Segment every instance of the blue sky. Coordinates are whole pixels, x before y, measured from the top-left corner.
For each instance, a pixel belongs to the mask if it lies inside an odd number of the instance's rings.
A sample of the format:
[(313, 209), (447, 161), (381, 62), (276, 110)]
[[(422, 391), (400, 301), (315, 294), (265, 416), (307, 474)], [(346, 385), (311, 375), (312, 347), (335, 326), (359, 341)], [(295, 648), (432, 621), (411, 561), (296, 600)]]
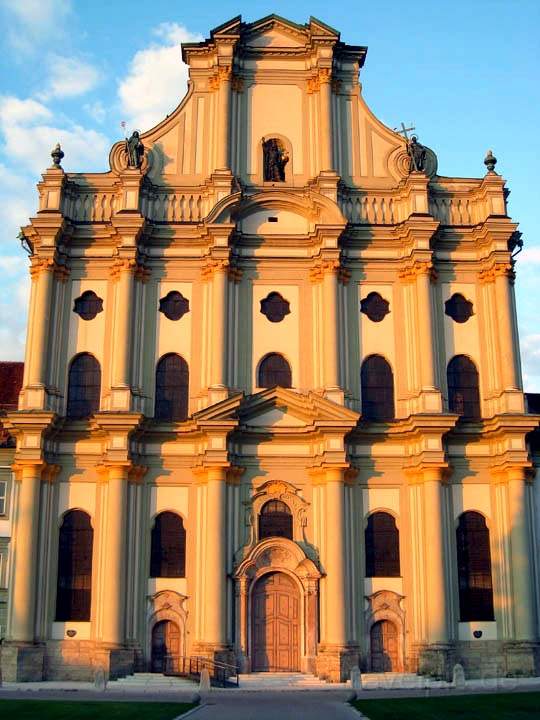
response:
[(366, 65), (361, 77), (364, 96), (374, 113), (390, 127), (413, 121), (421, 141), (438, 153), (440, 175), (473, 177), (484, 175), (483, 157), (489, 147), (499, 159), (497, 169), (506, 179), (511, 192), (509, 212), (520, 224), (526, 247), (517, 264), (518, 311), (526, 390), (540, 392), (540, 326), (538, 322), (540, 255), (538, 168), (540, 160), (540, 2), (536, 0), (443, 0), (307, 2), (288, 3), (207, 1), (198, 3), (125, 0), (0, 0), (1, 45), (0, 94), (0, 325), (0, 359), (23, 359), (28, 285), (26, 261), (16, 238), (18, 229), (36, 209), (35, 185), (41, 171), (50, 164), (50, 150), (59, 139), (66, 153), (62, 166), (68, 171), (107, 170), (109, 146), (123, 135), (120, 121), (144, 131), (175, 107), (185, 92), (187, 73), (181, 62), (179, 42), (207, 36), (209, 29), (240, 13), (247, 22), (274, 12), (303, 24), (312, 14), (341, 31), (344, 42), (369, 46)]

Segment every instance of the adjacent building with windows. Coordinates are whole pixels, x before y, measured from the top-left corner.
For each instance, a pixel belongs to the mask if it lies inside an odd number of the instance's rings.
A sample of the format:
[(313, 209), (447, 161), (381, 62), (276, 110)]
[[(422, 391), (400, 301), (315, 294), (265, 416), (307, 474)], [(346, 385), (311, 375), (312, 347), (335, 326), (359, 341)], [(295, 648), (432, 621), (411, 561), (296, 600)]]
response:
[(7, 679), (91, 678), (100, 666), (113, 678), (140, 669), (160, 671), (196, 654), (239, 666), (244, 671), (302, 671), (339, 681), (357, 664), (365, 671), (416, 671), (445, 677), (459, 660), (469, 676), (538, 674), (540, 499), (534, 475), (538, 416), (527, 411), (522, 387), (513, 285), (517, 226), (508, 215), (506, 186), (491, 155), (478, 178), (445, 177), (438, 172), (436, 154), (384, 126), (365, 106), (359, 80), (367, 48), (343, 44), (338, 32), (313, 17), (303, 26), (272, 15), (250, 24), (237, 17), (213, 30), (206, 41), (182, 46), (190, 72), (188, 92), (176, 110), (153, 129), (112, 146), (108, 173), (64, 173), (58, 152), (39, 185), (39, 210), (23, 230), (29, 248), (32, 285), (27, 351), (19, 407), (2, 421), (17, 443), (13, 461), (13, 531), (7, 638), (1, 659)]

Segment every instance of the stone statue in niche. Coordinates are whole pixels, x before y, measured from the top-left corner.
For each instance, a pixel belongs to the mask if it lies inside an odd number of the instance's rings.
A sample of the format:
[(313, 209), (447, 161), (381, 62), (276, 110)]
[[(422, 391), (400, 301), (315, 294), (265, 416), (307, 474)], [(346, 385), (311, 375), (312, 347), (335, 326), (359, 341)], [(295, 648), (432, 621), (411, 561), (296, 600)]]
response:
[(134, 131), (129, 139), (126, 138), (125, 145), (128, 163), (128, 167), (133, 168), (140, 168), (141, 166), (144, 154), (144, 145), (140, 139), (138, 131)]
[(262, 139), (264, 164), (264, 182), (285, 182), (285, 167), (289, 160), (289, 156), (287, 151), (282, 142), (278, 138)]
[(415, 171), (424, 172), (425, 170), (426, 152), (427, 148), (419, 143), (416, 135), (413, 135), (407, 145), (407, 151), (411, 160), (410, 163), (410, 172)]

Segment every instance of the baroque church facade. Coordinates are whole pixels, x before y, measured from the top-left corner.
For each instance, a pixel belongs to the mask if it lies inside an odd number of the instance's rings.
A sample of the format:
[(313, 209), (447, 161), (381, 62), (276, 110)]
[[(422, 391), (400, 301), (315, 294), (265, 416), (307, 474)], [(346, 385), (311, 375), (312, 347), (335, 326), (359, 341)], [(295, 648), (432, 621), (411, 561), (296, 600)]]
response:
[(139, 670), (175, 669), (184, 657), (201, 656), (250, 671), (308, 671), (334, 682), (348, 678), (350, 670), (416, 672), (446, 677), (458, 661), (469, 675), (537, 675), (539, 658), (538, 526), (540, 508), (531, 442), (539, 417), (527, 412), (522, 387), (513, 285), (517, 226), (507, 214), (505, 183), (488, 154), (483, 178), (439, 176), (434, 152), (385, 127), (365, 106), (358, 77), (368, 49), (343, 43), (338, 32), (314, 18), (302, 26), (271, 15), (251, 24), (238, 17), (212, 30), (209, 39), (181, 47), (189, 72), (188, 93), (174, 112), (153, 129), (112, 146), (108, 173), (64, 173), (60, 148), (38, 186), (39, 210), (22, 231), (30, 253), (32, 284), (26, 358), (18, 410), (9, 411), (2, 424), (15, 440), (7, 631), (1, 654), (4, 679), (90, 679), (100, 667), (112, 678)]

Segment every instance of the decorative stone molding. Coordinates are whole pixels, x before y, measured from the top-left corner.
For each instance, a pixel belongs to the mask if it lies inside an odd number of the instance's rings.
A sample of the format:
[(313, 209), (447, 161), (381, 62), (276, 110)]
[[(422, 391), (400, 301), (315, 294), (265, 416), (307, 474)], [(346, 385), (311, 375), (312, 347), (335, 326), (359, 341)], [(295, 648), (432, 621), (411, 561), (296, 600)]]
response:
[(183, 656), (187, 647), (186, 640), (186, 629), (188, 614), (186, 607), (187, 597), (175, 591), (169, 590), (164, 590), (158, 592), (151, 596), (148, 596), (146, 629), (146, 657), (150, 660), (152, 653), (152, 634), (154, 626), (158, 623), (164, 621), (171, 621), (177, 625), (180, 633), (180, 642), (179, 655)]
[(209, 87), (214, 90), (217, 90), (222, 82), (231, 81), (232, 77), (232, 70), (231, 66), (219, 66), (215, 74), (209, 78)]
[(480, 283), (487, 283), (494, 282), (497, 276), (506, 276), (511, 283), (514, 283), (516, 275), (512, 263), (503, 262), (499, 262), (479, 271), (478, 278)]
[(401, 268), (398, 273), (398, 277), (405, 282), (410, 282), (415, 281), (418, 276), (423, 275), (429, 275), (431, 282), (436, 282), (438, 278), (438, 274), (433, 265), (432, 260), (420, 260), (416, 259), (409, 263), (408, 263)]
[(311, 282), (318, 282), (322, 280), (325, 274), (330, 273), (335, 273), (339, 276), (342, 270), (340, 262), (337, 258), (333, 260), (326, 260), (318, 261), (310, 271), (310, 278)]
[(238, 93), (242, 93), (244, 90), (245, 83), (243, 78), (235, 74), (233, 74), (231, 82), (231, 86), (232, 90)]
[(214, 274), (220, 272), (226, 272), (228, 275), (230, 268), (230, 263), (229, 259), (209, 259), (203, 266), (201, 270), (201, 276), (202, 280), (206, 281), (211, 280)]
[[(303, 542), (305, 541), (304, 530), (307, 524), (307, 510), (310, 504), (298, 494), (298, 490), (292, 484), (279, 480), (271, 480), (258, 487), (250, 500), (244, 502), (246, 517), (246, 525), (250, 530), (250, 535), (246, 547), (253, 547), (258, 541), (258, 518), (264, 504), (270, 500), (281, 500), (290, 508), (293, 519), (293, 540)], [(240, 551), (245, 554), (245, 547)]]

